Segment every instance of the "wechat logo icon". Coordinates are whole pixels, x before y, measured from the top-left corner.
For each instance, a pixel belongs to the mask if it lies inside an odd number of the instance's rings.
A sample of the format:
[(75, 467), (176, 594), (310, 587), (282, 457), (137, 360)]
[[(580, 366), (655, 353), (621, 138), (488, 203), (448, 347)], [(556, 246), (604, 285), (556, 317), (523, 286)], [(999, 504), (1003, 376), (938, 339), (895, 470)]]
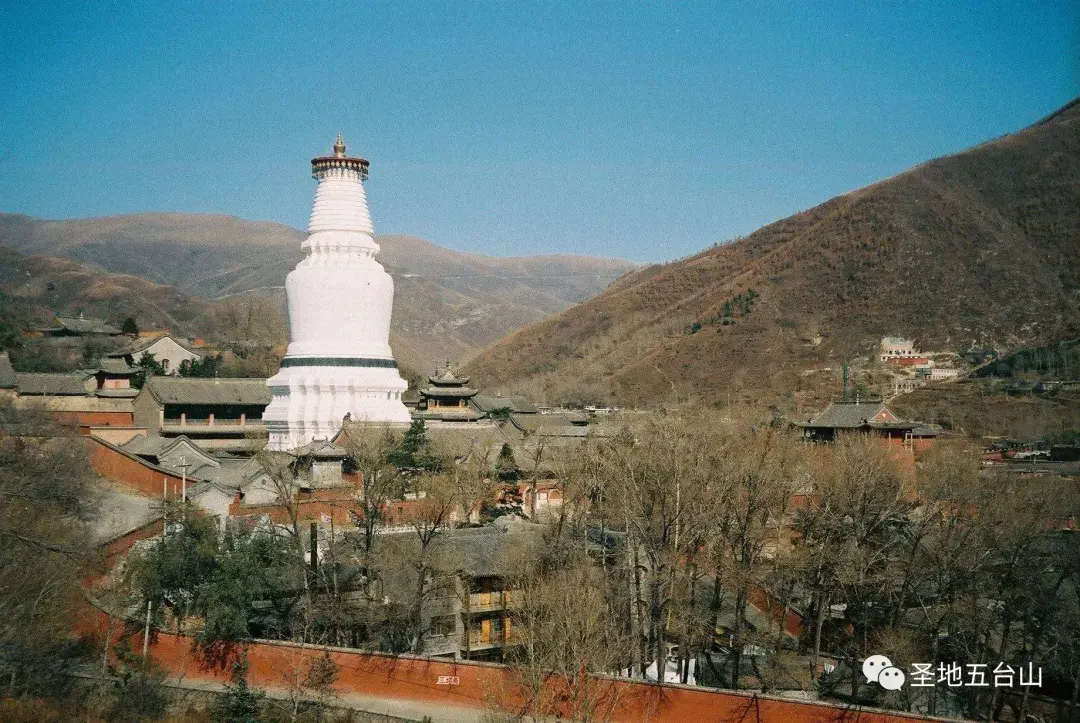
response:
[(870, 656), (863, 662), (862, 671), (867, 682), (877, 682), (882, 688), (892, 691), (900, 690), (905, 682), (905, 675), (902, 670), (894, 666), (888, 657), (879, 654)]

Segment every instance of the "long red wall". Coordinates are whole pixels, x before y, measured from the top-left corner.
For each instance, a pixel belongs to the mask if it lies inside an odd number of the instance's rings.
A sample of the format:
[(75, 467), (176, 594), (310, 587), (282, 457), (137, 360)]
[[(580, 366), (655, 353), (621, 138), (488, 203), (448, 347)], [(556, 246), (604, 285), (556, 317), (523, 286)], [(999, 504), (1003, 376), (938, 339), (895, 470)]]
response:
[[(266, 688), (286, 688), (288, 677), (306, 669), (310, 661), (328, 653), (340, 670), (335, 688), (339, 693), (359, 694), (388, 699), (419, 700), (480, 711), (495, 702), (513, 707), (521, 702), (513, 670), (505, 666), (472, 662), (455, 662), (414, 657), (367, 654), (349, 650), (263, 641), (246, 644), (250, 684)], [(596, 676), (590, 683), (599, 698), (614, 711), (611, 721), (639, 723), (643, 721), (705, 721), (785, 723), (820, 723), (850, 721), (865, 723), (902, 723), (935, 719), (873, 710), (848, 708), (686, 686), (660, 685)], [(221, 657), (199, 655), (190, 637), (157, 631), (153, 632), (149, 654), (169, 675), (190, 680), (228, 681), (228, 667)], [(103, 643), (109, 630), (115, 646), (121, 626), (97, 608), (89, 607), (81, 632)], [(136, 626), (128, 631), (131, 650), (141, 649), (141, 630)], [(566, 680), (552, 677), (547, 684), (548, 695), (556, 696)]]
[(168, 470), (155, 466), (104, 441), (94, 437), (87, 437), (89, 461), (93, 470), (107, 479), (119, 483), (147, 496), (161, 497), (163, 490), (163, 480), (167, 481), (170, 498), (179, 496), (182, 483), (182, 477)]
[(103, 426), (131, 426), (133, 422), (133, 416), (132, 412), (110, 411), (52, 411), (51, 416), (61, 423), (80, 427)]

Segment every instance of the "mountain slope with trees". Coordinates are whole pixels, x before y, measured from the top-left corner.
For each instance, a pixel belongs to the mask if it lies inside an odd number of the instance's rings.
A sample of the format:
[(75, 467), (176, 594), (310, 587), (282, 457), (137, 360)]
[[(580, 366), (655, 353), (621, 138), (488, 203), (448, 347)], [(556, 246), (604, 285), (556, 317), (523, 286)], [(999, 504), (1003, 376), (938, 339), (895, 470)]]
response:
[(921, 349), (964, 351), (972, 346), (1008, 349), (1080, 336), (1080, 105), (1075, 102), (1025, 130), (919, 166), (890, 179), (838, 197), (739, 239), (677, 262), (645, 268), (620, 280), (605, 292), (546, 321), (514, 333), (480, 354), (467, 368), (485, 387), (524, 392), (546, 401), (609, 401), (637, 405), (683, 402), (723, 403), (751, 400), (775, 403), (785, 410), (818, 404), (839, 391), (843, 361), (873, 353), (882, 335), (898, 334), (914, 338)]

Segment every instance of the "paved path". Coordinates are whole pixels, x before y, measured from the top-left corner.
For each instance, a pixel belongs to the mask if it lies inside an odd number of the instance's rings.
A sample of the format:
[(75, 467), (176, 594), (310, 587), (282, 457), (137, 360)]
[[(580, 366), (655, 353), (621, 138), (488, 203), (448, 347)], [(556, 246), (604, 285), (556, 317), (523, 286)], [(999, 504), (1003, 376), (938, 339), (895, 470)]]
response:
[[(485, 723), (491, 720), (486, 710), (461, 707), (439, 702), (411, 699), (399, 699), (350, 693), (338, 695), (328, 703), (333, 707), (349, 709), (387, 716), (412, 723), (422, 721), (426, 716), (436, 723)], [(223, 693), (227, 684), (212, 680), (178, 678), (168, 677), (163, 681), (166, 686), (180, 689), (208, 693)], [(270, 699), (282, 701), (291, 700), (288, 690), (275, 687), (256, 687), (258, 691)], [(100, 679), (100, 676), (82, 672), (79, 677)]]

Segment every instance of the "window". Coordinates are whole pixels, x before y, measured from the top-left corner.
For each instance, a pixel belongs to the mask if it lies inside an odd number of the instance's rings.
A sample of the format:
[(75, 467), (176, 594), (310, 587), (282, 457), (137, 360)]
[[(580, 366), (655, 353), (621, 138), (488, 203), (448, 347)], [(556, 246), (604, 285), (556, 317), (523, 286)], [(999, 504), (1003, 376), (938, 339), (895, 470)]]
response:
[(455, 617), (452, 615), (446, 615), (444, 616), (437, 616), (432, 618), (430, 626), (430, 634), (434, 636), (442, 636), (454, 634), (456, 630)]
[(165, 358), (161, 360), (161, 365), (163, 370), (167, 372), (169, 371), (169, 359)]

